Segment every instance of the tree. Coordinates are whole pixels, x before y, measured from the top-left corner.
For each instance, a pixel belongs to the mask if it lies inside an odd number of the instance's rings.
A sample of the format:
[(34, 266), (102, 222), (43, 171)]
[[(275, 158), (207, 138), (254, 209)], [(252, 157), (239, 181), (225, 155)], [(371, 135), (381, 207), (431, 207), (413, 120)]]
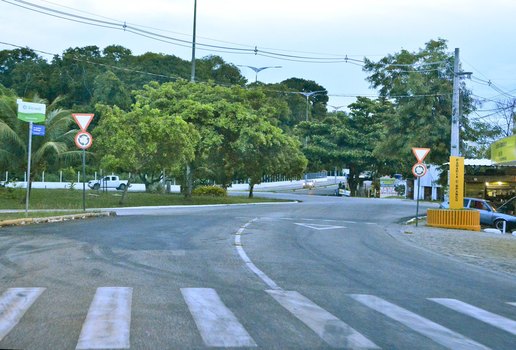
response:
[[(378, 89), (381, 97), (393, 101), (394, 112), (385, 126), (385, 135), (375, 150), (375, 155), (385, 163), (395, 165), (402, 173), (409, 175), (414, 158), (411, 152), (411, 147), (425, 147), (432, 148), (427, 160), (432, 163), (439, 164), (446, 162), (449, 156), (453, 77), (453, 53), (448, 52), (445, 40), (430, 40), (423, 49), (416, 52), (402, 50), (398, 53), (387, 56), (376, 62), (367, 59), (363, 70), (369, 74), (367, 79), (373, 88)], [(467, 116), (474, 108), (473, 102), (470, 91), (461, 82), (461, 108), (462, 116), (460, 120), (462, 147), (466, 141), (475, 141), (476, 136), (470, 121)]]
[[(102, 112), (103, 117), (94, 132), (96, 139), (95, 149), (104, 167), (116, 171), (130, 172), (139, 176), (148, 190), (153, 181), (158, 181), (162, 179), (164, 169), (168, 174), (178, 167), (191, 161), (194, 156), (194, 151), (199, 139), (199, 135), (193, 127), (178, 116), (169, 115), (147, 105), (136, 104), (129, 112), (122, 111), (120, 108), (97, 105), (97, 109)], [(125, 200), (125, 191), (121, 201)]]
[(497, 102), (498, 113), (502, 118), (502, 123), (501, 127), (502, 131), (502, 137), (507, 137), (516, 134), (516, 98), (511, 98), (513, 99), (508, 99), (503, 101)]
[(237, 173), (240, 177), (249, 179), (249, 198), (253, 197), (254, 186), (261, 183), (262, 179), (267, 175), (283, 175), (289, 177), (300, 177), (307, 165), (307, 160), (301, 151), (299, 141), (284, 134), (281, 129), (268, 123), (260, 123), (258, 119), (256, 122), (241, 130), (241, 135), (236, 144), (236, 147), (240, 161)]
[(191, 83), (184, 80), (160, 85), (156, 84), (150, 84), (136, 94), (137, 103), (150, 106), (170, 115), (180, 115), (184, 120), (193, 125), (200, 135), (200, 141), (195, 152), (195, 157), (188, 165), (181, 180), (186, 195), (190, 194), (194, 180), (212, 179), (226, 188), (242, 168), (241, 140), (244, 130), (254, 134), (263, 125), (270, 127), (277, 112), (273, 107), (267, 105), (268, 98), (261, 90), (248, 90), (235, 86), (229, 88), (200, 83)]
[[(326, 115), (326, 105), (328, 101), (328, 96), (325, 88), (314, 81), (297, 78), (291, 78), (281, 82), (280, 85), (287, 88), (289, 92), (297, 92), (296, 96), (289, 100), (290, 107), (293, 111), (297, 110), (298, 122), (306, 120), (306, 103), (307, 97), (298, 93), (303, 92), (308, 93), (318, 91), (322, 91), (313, 95), (308, 97), (309, 106), (308, 110), (310, 119), (323, 119)], [(293, 102), (296, 106), (292, 105)]]
[(349, 182), (352, 196), (355, 196), (360, 174), (367, 170), (376, 173), (382, 167), (373, 153), (379, 141), (382, 137), (384, 129), (384, 123), (388, 121), (392, 108), (391, 104), (384, 100), (373, 100), (359, 96), (356, 102), (350, 105), (350, 113), (331, 114), (321, 121), (305, 122), (299, 124), (297, 129), (301, 137), (308, 137), (308, 142), (303, 151), (308, 159), (312, 170), (322, 169), (345, 168), (350, 169)]
[(29, 48), (21, 48), (12, 50), (4, 50), (0, 51), (0, 84), (13, 89), (19, 96), (31, 98), (35, 95), (47, 97), (46, 93), (48, 89), (48, 85), (49, 65), (46, 61)]
[(97, 103), (109, 105), (117, 106), (124, 110), (128, 110), (132, 102), (130, 94), (126, 89), (122, 81), (111, 71), (107, 71), (97, 76), (94, 81), (94, 91), (92, 99), (92, 103), (97, 104)]
[[(32, 141), (31, 164), (31, 180), (35, 174), (59, 165), (71, 165), (80, 162), (82, 153), (74, 147), (74, 138), (76, 131), (72, 128), (73, 120), (69, 111), (55, 108), (60, 103), (59, 98), (48, 104), (45, 123), (46, 130), (44, 136), (33, 136)], [(28, 131), (29, 123), (17, 119), (17, 111), (16, 96), (4, 91), (0, 98), (0, 166), (22, 174), (27, 169), (28, 147)], [(45, 103), (42, 99), (35, 97), (32, 102)]]

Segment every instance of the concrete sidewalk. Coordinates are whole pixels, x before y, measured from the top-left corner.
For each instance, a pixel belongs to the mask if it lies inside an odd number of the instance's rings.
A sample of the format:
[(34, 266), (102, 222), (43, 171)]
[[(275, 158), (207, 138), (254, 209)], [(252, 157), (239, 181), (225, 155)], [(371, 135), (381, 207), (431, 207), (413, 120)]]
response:
[(504, 234), (479, 231), (472, 231), (438, 228), (426, 226), (426, 223), (422, 220), (417, 227), (413, 224), (407, 225), (392, 225), (387, 228), (387, 232), (392, 236), (401, 241), (410, 245), (453, 258), (467, 263), (516, 276), (516, 236), (509, 234)]

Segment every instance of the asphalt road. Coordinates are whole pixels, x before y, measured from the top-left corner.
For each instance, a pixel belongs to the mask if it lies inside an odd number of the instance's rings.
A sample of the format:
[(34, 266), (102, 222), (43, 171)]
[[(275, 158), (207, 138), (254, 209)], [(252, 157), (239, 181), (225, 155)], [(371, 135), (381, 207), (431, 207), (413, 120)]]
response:
[(405, 245), (388, 234), (386, 227), (415, 214), (415, 203), (411, 201), (344, 198), (289, 194), (274, 194), (303, 201), (291, 203), (184, 208), (118, 209), (118, 216), (69, 222), (5, 228), (0, 229), (0, 348), (27, 349), (82, 349), (91, 348), (174, 349), (237, 348), (283, 349), (370, 348), (395, 349), (513, 349), (516, 341), (516, 281), (511, 276), (485, 270)]

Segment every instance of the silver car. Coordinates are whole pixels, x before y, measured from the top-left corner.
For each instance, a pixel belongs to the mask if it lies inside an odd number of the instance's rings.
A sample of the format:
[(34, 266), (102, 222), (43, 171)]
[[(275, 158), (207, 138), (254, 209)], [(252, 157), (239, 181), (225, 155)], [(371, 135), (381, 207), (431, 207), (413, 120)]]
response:
[[(499, 212), (497, 210), (494, 204), (487, 200), (483, 199), (473, 198), (465, 197), (463, 207), (466, 209), (474, 209), (480, 212), (480, 225), (492, 226), (502, 231), (505, 222), (506, 231), (509, 232), (516, 229), (516, 216)], [(449, 208), (449, 202), (444, 202), (440, 204), (440, 208)]]

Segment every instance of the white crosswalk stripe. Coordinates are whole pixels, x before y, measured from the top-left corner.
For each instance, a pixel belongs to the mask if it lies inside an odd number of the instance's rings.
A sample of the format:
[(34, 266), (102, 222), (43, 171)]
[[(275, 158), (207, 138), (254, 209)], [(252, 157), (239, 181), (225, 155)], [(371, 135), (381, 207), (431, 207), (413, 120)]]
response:
[(335, 316), (320, 307), (296, 291), (268, 290), (266, 291), (280, 304), (284, 307), (316, 333), (321, 338), (332, 347), (337, 348), (360, 349), (379, 349), (378, 346)]
[(407, 310), (373, 295), (356, 294), (352, 294), (351, 297), (357, 301), (370, 308), (385, 315), (386, 316), (399, 322), (417, 332), (424, 335), (439, 344), (447, 348), (455, 350), (484, 350), (488, 348), (447, 328)]
[(248, 333), (235, 316), (223, 303), (215, 290), (210, 288), (181, 288), (182, 294), (193, 317), (199, 331), (206, 346), (211, 347), (253, 347), (257, 346), (255, 342)]
[(15, 327), (29, 308), (43, 292), (46, 288), (9, 288), (0, 298), (0, 341)]
[(132, 288), (124, 287), (103, 287), (98, 289), (90, 306), (85, 322), (83, 326), (76, 349), (128, 349), (130, 346), (130, 330), (131, 316)]
[(433, 301), (458, 312), (462, 313), (496, 327), (506, 331), (512, 334), (516, 335), (516, 321), (507, 318), (487, 311), (474, 306), (455, 299), (439, 298), (429, 298), (429, 300)]
[[(131, 310), (132, 306), (132, 287), (102, 287), (97, 289), (90, 306), (75, 349), (130, 349)], [(196, 337), (200, 336), (207, 347), (231, 348), (236, 347), (257, 347), (258, 345), (232, 311), (223, 303), (216, 290), (209, 288), (181, 288), (181, 294), (197, 326), (192, 330)], [(332, 348), (359, 349), (381, 349), (378, 345), (332, 314), (298, 292), (279, 289), (272, 289), (264, 291), (288, 312), (303, 323)], [(368, 308), (398, 322), (448, 349), (466, 350), (488, 349), (487, 347), (419, 315), (374, 295), (360, 294), (348, 294), (351, 298)], [(22, 319), (24, 315), (46, 289), (42, 288), (9, 288), (0, 297), (0, 343)], [(516, 335), (516, 321), (461, 301), (457, 299), (443, 298), (428, 298), (429, 301), (440, 305), (507, 332), (507, 336)], [(504, 302), (505, 305), (516, 306), (516, 302)]]

